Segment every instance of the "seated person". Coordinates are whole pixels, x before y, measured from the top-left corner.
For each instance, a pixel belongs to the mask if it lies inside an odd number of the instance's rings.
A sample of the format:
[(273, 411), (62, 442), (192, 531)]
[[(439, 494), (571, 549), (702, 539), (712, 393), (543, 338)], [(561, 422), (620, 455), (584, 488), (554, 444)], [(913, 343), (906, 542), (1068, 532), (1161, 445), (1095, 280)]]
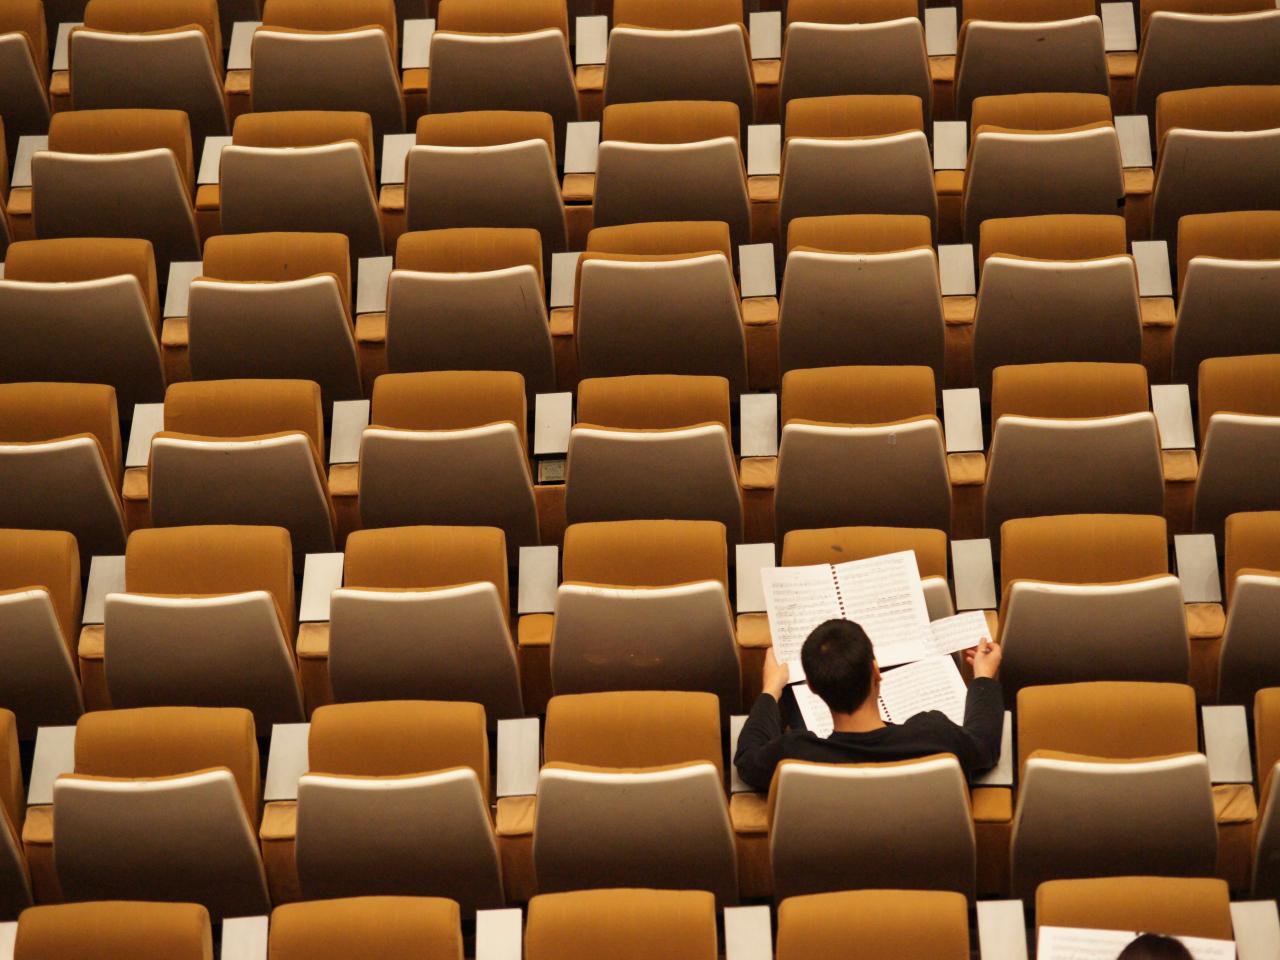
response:
[(964, 724), (960, 727), (940, 711), (921, 712), (901, 724), (886, 724), (877, 709), (881, 677), (869, 637), (857, 623), (839, 619), (823, 622), (805, 639), (800, 656), (809, 687), (830, 708), (835, 731), (825, 739), (801, 727), (784, 731), (779, 701), (789, 681), (789, 667), (778, 663), (771, 648), (766, 654), (762, 689), (739, 736), (734, 762), (743, 780), (758, 790), (767, 791), (778, 763), (787, 759), (847, 764), (898, 761), (941, 753), (955, 754), (967, 776), (988, 769), (999, 761), (1003, 726), (1003, 694), (995, 676), (1001, 659), (1000, 647), (988, 640), (966, 653), (975, 677), (968, 688)]

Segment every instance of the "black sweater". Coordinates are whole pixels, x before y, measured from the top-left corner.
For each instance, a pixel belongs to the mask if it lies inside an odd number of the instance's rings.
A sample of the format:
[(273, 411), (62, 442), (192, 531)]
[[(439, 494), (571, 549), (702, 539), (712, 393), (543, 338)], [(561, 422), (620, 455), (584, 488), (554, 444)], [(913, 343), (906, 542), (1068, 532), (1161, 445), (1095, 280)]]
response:
[(940, 753), (954, 754), (968, 776), (994, 766), (1000, 757), (1004, 713), (1002, 689), (997, 680), (977, 677), (969, 685), (963, 726), (958, 726), (941, 711), (922, 712), (900, 724), (891, 724), (870, 732), (835, 732), (826, 740), (802, 728), (784, 731), (778, 700), (768, 694), (759, 695), (739, 736), (734, 762), (743, 780), (760, 791), (768, 790), (776, 767), (784, 759), (794, 759), (833, 763), (860, 763), (898, 761)]

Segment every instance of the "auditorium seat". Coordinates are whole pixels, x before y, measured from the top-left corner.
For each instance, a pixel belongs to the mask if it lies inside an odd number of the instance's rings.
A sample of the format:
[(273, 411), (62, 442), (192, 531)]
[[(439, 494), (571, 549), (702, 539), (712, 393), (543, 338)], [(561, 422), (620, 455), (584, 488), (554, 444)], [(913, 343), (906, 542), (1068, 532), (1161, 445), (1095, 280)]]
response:
[(928, 367), (877, 366), (873, 367), (832, 367), (789, 371), (783, 379), (781, 416), (783, 427), (779, 451), (775, 507), (777, 540), (782, 541), (790, 530), (858, 525), (911, 526), (951, 531), (951, 498), (942, 428), (936, 414), (935, 380)]
[(740, 0), (614, 0), (604, 87), (604, 104), (650, 101), (694, 100), (731, 102), (737, 105), (740, 116), (749, 123), (755, 111), (750, 45)]
[(74, 772), (57, 777), (53, 789), (53, 858), (60, 887), (68, 901), (115, 899), (187, 901), (204, 905), (214, 919), (264, 913), (270, 908), (262, 862), (254, 834), (259, 814), (259, 761), (252, 714), (242, 709), (161, 707), (88, 713), (77, 723)]
[(506, 548), (502, 531), (491, 527), (416, 526), (354, 531), (347, 540), (344, 567), (344, 586), (332, 595), (329, 639), (330, 680), (336, 701), (419, 699), (473, 701), (483, 706), (491, 728), (499, 720), (523, 716), (520, 679), (511, 632)]
[(1100, 680), (1188, 682), (1189, 654), (1187, 622), (1179, 579), (1169, 574), (1167, 529), (1163, 517), (1094, 514), (1013, 519), (1004, 522), (1001, 537), (1001, 577), (1003, 586), (999, 638), (1004, 653), (999, 678), (1009, 701), (1025, 686)]
[(741, 709), (741, 680), (729, 594), (725, 529), (720, 522), (685, 520), (634, 520), (572, 524), (566, 531), (564, 547), (564, 581), (559, 589), (551, 647), (551, 684), (556, 695), (616, 690), (701, 690), (717, 695), (724, 715)]
[(980, 223), (989, 218), (1052, 214), (1113, 214), (1125, 194), (1118, 137), (1113, 125), (1109, 98), (1101, 94), (1077, 93), (1026, 93), (979, 97), (973, 102), (970, 126), (971, 141), (963, 192), (964, 235), (971, 243), (978, 238)]
[(115, 390), (106, 385), (59, 383), (0, 383), (0, 491), (0, 524), (6, 527), (69, 531), (77, 540), (83, 569), (93, 554), (122, 554), (126, 535), (121, 497), (122, 455)]
[(778, 346), (781, 371), (853, 364), (917, 364), (932, 367), (935, 383), (943, 382), (945, 331), (937, 257), (932, 248), (932, 228), (926, 215), (862, 215), (793, 218), (788, 226), (786, 268), (782, 279), (778, 327)]
[(785, 760), (776, 770), (770, 792), (770, 844), (775, 898), (782, 902), (799, 895), (871, 888), (949, 890), (974, 898), (976, 878), (976, 847), (966, 779), (955, 756), (940, 754), (897, 763), (832, 765)]
[(311, 380), (319, 384), (325, 409), (335, 400), (358, 399), (362, 394), (351, 315), (351, 271), (348, 238), (341, 233), (248, 233), (211, 237), (205, 247), (202, 274), (191, 283), (188, 299), (189, 360), (196, 380), (247, 378)]
[(789, 100), (786, 109), (779, 202), (779, 229), (785, 236), (793, 218), (845, 214), (906, 214), (927, 216), (936, 229), (937, 206), (932, 169), (920, 97), (909, 95), (852, 95)]
[(137, 530), (130, 537), (126, 552), (124, 593), (111, 593), (105, 601), (104, 668), (110, 703), (116, 708), (174, 705), (245, 708), (253, 712), (259, 734), (266, 737), (273, 723), (301, 722), (303, 710), (292, 639), (295, 633), (293, 555), (288, 532), (280, 527), (208, 525)]
[(986, 219), (980, 226), (980, 277), (973, 335), (975, 381), (985, 394), (990, 391), (992, 371), (999, 366), (1065, 361), (1086, 361), (1139, 364), (1142, 360), (1142, 333), (1137, 272), (1126, 246), (1124, 219), (1118, 215), (1053, 215)]
[(1156, 931), (1168, 935), (1227, 940), (1234, 938), (1227, 883), (1220, 879), (1150, 876), (1123, 876), (1046, 881), (1038, 887), (1035, 897), (1036, 927), (1048, 926), (1133, 931)]
[(38, 151), (32, 159), (32, 204), (35, 233), (40, 238), (85, 237), (129, 237), (149, 240), (153, 246), (158, 270), (165, 276), (171, 260), (199, 260), (199, 244), (192, 202), (194, 175), (191, 133), (186, 113), (176, 110), (140, 109), (60, 111), (50, 122), (48, 151)]
[(876, 957), (880, 960), (966, 960), (970, 956), (968, 911), (964, 897), (955, 892), (869, 889), (794, 897), (783, 901), (778, 910), (777, 960), (838, 960), (851, 955)]
[(998, 367), (994, 372), (991, 399), (992, 436), (984, 498), (986, 536), (998, 541), (1002, 524), (1011, 518), (1083, 513), (1163, 514), (1164, 480), (1157, 424), (1149, 405), (1146, 372), (1140, 364), (1056, 363)]
[(533, 857), (539, 892), (550, 893), (606, 887), (638, 887), (711, 891), (721, 905), (736, 903), (738, 893), (736, 856), (726, 800), (720, 734), (720, 712), (709, 694), (632, 691), (553, 698), (548, 707), (544, 762), (539, 779), (533, 841)]
[(1166, 876), (1212, 876), (1217, 856), (1218, 838), (1207, 760), (1199, 752), (1194, 692), (1187, 685), (1104, 682), (1023, 688), (1017, 698), (1017, 736), (1020, 771), (1018, 797), (1011, 842), (1012, 893), (1026, 899), (1046, 880), (1131, 875), (1139, 871)]
[(25, 911), (20, 918), (12, 947), (14, 960), (78, 960), (91, 956), (99, 960), (137, 960), (162, 957), (168, 960), (208, 960), (214, 955), (209, 911), (199, 904), (190, 903), (105, 900), (93, 902), (44, 905)]
[(10, 246), (0, 287), (0, 339), (7, 345), (0, 355), (0, 380), (11, 382), (40, 381), (110, 384), (115, 390), (123, 417), (129, 417), (136, 402), (162, 402), (165, 383), (158, 340), (160, 316), (156, 267), (150, 242), (138, 239), (95, 238), (23, 241)]
[(72, 724), (84, 710), (74, 657), (78, 637), (81, 607), (81, 567), (75, 537), (61, 531), (0, 529), (0, 631), (6, 639), (0, 647), (0, 709), (17, 715), (17, 730), (25, 741), (34, 738), (38, 726)]
[(781, 68), (779, 98), (782, 112), (792, 99), (857, 94), (900, 94), (920, 97), (926, 115), (932, 115), (932, 85), (919, 4), (914, 0), (797, 0), (786, 5), (786, 31)]
[[(1226, 518), (1224, 578), (1226, 583), (1227, 617), (1220, 653), (1218, 703), (1248, 705), (1263, 687), (1280, 686), (1280, 655), (1275, 642), (1275, 626), (1280, 609), (1280, 512), (1234, 513)], [(1265, 778), (1264, 769), (1259, 765), (1259, 778)]]
[(430, 524), (496, 526), (504, 531), (509, 560), (514, 561), (520, 547), (539, 544), (539, 527), (528, 454), (525, 386), (519, 373), (497, 371), (442, 371), (427, 373), (386, 374), (374, 381), (370, 426), (364, 431), (360, 452), (359, 496), (361, 520), (365, 528)]
[(1198, 413), (1201, 456), (1195, 496), (1195, 530), (1218, 533), (1229, 514), (1245, 511), (1280, 509), (1280, 354), (1242, 357), (1224, 357), (1205, 360), (1200, 364)]
[(417, 121), (416, 144), (407, 157), (405, 194), (407, 230), (414, 231), (461, 227), (534, 228), (541, 234), (544, 273), (549, 272), (551, 254), (567, 249), (565, 213), (558, 182), (554, 125), (550, 113), (487, 110), (449, 114), (430, 114)]
[[(1154, 128), (1157, 147), (1156, 177), (1152, 199), (1152, 237), (1175, 243), (1180, 219), (1186, 215), (1227, 211), (1280, 209), (1280, 85), (1268, 86), (1229, 86), (1184, 90), (1162, 94), (1156, 104)], [(1277, 38), (1280, 43), (1280, 12), (1273, 11)]]
[(1173, 343), (1173, 382), (1195, 386), (1200, 362), (1212, 357), (1280, 352), (1280, 329), (1275, 322), (1274, 306), (1280, 298), (1280, 211), (1237, 211), (1233, 212), (1186, 215), (1179, 220), (1177, 252), (1179, 303)]
[(544, 289), (542, 243), (537, 229), (475, 227), (418, 231), (400, 235), (387, 294), (387, 364), (392, 373), (449, 370), (509, 370), (522, 374), (530, 401), (534, 394), (554, 392), (556, 379)]
[(660, 956), (667, 960), (714, 960), (717, 956), (716, 912), (714, 900), (707, 892), (688, 890), (615, 889), (542, 894), (530, 900), (525, 931), (525, 956), (530, 960), (594, 960), (605, 955), (615, 960), (645, 960)]
[(590, 378), (644, 374), (676, 374), (720, 376), (729, 381), (731, 396), (738, 396), (747, 386), (747, 359), (739, 292), (734, 278), (732, 249), (727, 223), (702, 221), (643, 223), (597, 228), (589, 233), (586, 251), (578, 261), (574, 340), (581, 376)]
[(207, 136), (228, 134), (229, 126), (223, 91), (223, 46), (217, 0), (157, 0), (143, 5), (133, 0), (92, 0), (84, 7), (84, 26), (71, 34), (69, 55), (74, 67), (70, 74), (71, 98), (75, 109), (134, 108), (171, 109), (187, 113), (194, 145), (198, 148)]
[(1272, 897), (1280, 895), (1280, 777), (1276, 774), (1280, 766), (1280, 687), (1258, 689), (1253, 705), (1253, 713), (1259, 805), (1251, 892), (1258, 897)]
[(269, 954), (271, 960), (329, 960), (373, 956), (393, 960), (456, 960), (463, 955), (463, 938), (458, 904), (450, 899), (431, 897), (357, 897), (279, 905), (272, 913), (270, 923)]
[(596, 227), (659, 221), (718, 221), (727, 223), (735, 245), (750, 241), (750, 206), (740, 140), (740, 112), (734, 103), (706, 101), (658, 101), (611, 104), (604, 109), (594, 197), (594, 223)]
[(252, 44), (252, 100), (254, 112), (305, 110), (352, 111), (369, 115), (376, 143), (384, 134), (401, 133), (405, 128), (405, 107), (398, 66), (400, 48), (395, 0), (264, 0), (261, 26), (254, 34)]
[(0, 707), (0, 812), (0, 923), (15, 920), (20, 912), (32, 904), (31, 888), (20, 840), (20, 831), (25, 810), (23, 779), (18, 740), (18, 722), (12, 711)]
[(320, 706), (312, 717), (308, 743), (310, 771), (298, 782), (296, 860), (301, 890), (306, 899), (377, 895), (443, 896), (458, 902), (464, 914), (503, 906), (501, 870), (489, 810), (489, 763), (484, 711), (478, 704), (417, 701), (385, 702)]
[(152, 439), (149, 467), (150, 517), (156, 526), (182, 526), (196, 524), (264, 524), (287, 528), (297, 561), (302, 554), (334, 550), (333, 513), (322, 463), (324, 439), (319, 387), (313, 382), (294, 380), (214, 380), (172, 384), (166, 394), (163, 430)]
[(375, 198), (373, 126), (367, 113), (331, 111), (282, 111), (243, 114), (233, 123), (233, 142), (222, 150), (219, 198), (222, 231), (231, 234), (277, 231), (300, 232), (335, 232), (347, 234), (352, 257), (375, 257), (383, 254), (382, 230)]
[(576, 419), (569, 442), (565, 507), (568, 524), (593, 521), (651, 519), (717, 520), (724, 524), (729, 543), (742, 541), (742, 498), (733, 451), (728, 383), (723, 378), (659, 375), (582, 380), (579, 386)]
[[(49, 47), (44, 7), (41, 0), (9, 0), (0, 11), (0, 120), (9, 140), (5, 141), (7, 156), (13, 157), (19, 136), (40, 134), (47, 130), (50, 114), (47, 86), (49, 75)], [(9, 186), (5, 177), (5, 190)]]
[(578, 101), (568, 49), (568, 13), (565, 0), (523, 0), (519, 4), (495, 3), (485, 0), (441, 0), (430, 52), (430, 109), (433, 114), (483, 110), (538, 111), (550, 114), (556, 126), (556, 143), (563, 141), (565, 123), (578, 120)]

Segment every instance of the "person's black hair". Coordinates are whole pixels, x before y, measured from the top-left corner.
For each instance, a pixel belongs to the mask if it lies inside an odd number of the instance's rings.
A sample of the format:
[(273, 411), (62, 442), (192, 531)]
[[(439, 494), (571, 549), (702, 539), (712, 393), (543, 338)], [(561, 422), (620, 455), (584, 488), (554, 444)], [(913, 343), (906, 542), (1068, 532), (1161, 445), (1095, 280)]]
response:
[(802, 646), (801, 661), (809, 687), (835, 713), (851, 713), (864, 703), (871, 691), (874, 654), (870, 640), (860, 625), (845, 619), (833, 619), (822, 623), (811, 632)]
[(1193, 960), (1191, 952), (1179, 941), (1171, 937), (1147, 933), (1140, 936), (1123, 949), (1117, 960)]

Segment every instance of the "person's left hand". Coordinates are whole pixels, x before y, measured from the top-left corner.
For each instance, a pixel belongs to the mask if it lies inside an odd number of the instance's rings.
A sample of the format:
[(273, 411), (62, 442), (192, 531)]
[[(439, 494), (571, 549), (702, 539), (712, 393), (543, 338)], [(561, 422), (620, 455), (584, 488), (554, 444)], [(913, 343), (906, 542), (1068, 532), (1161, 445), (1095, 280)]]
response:
[(762, 676), (762, 692), (772, 695), (776, 700), (781, 698), (782, 693), (789, 681), (789, 666), (785, 663), (779, 663), (776, 658), (772, 646), (766, 652)]

